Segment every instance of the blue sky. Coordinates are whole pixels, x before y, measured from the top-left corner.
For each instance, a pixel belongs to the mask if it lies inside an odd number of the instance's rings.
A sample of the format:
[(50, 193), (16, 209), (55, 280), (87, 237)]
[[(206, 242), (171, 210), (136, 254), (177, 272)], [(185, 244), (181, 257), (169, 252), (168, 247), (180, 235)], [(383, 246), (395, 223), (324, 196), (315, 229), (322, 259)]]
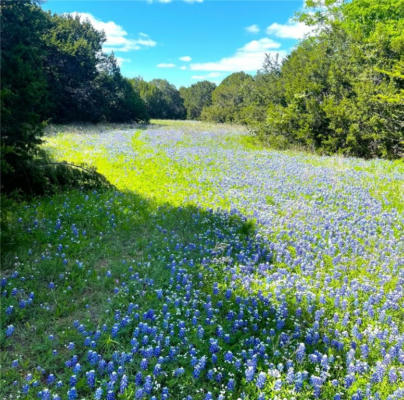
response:
[(278, 53), (283, 58), (309, 30), (307, 26), (291, 20), (295, 12), (302, 8), (303, 0), (264, 1), (202, 0), (101, 0), (95, 1), (65, 0), (49, 0), (41, 4), (42, 8), (57, 13), (79, 13), (81, 17), (87, 19), (98, 29), (106, 31), (107, 40), (103, 48), (107, 52), (113, 50), (120, 64), (123, 75), (130, 77), (141, 76), (146, 80), (157, 78), (166, 79), (178, 87), (190, 85), (204, 79), (218, 83), (231, 73), (241, 70), (253, 74), (261, 67), (265, 52)]

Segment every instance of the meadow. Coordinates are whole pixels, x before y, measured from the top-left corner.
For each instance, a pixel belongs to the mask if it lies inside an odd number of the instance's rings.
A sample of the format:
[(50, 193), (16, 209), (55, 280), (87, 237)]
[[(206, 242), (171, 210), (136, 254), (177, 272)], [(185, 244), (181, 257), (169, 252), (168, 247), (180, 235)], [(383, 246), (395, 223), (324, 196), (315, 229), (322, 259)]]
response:
[(12, 203), (7, 214), (7, 246), (2, 253), (1, 304), (1, 362), (0, 397), (6, 399), (162, 399), (210, 400), (215, 399), (353, 399), (400, 399), (404, 398), (403, 270), (403, 162), (314, 155), (297, 151), (274, 151), (256, 143), (242, 127), (204, 123), (154, 120), (150, 126), (120, 125), (51, 126), (48, 130), (43, 147), (57, 160), (94, 166), (114, 187), (90, 191), (74, 190), (26, 202)]

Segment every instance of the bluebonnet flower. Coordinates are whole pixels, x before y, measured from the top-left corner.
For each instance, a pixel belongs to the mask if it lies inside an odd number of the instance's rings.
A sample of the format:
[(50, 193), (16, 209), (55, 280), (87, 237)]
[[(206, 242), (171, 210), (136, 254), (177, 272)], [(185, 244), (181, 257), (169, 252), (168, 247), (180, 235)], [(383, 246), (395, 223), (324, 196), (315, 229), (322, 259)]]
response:
[(50, 393), (49, 389), (46, 388), (42, 390), (41, 400), (50, 400), (51, 398), (51, 391)]
[(106, 399), (109, 400), (115, 400), (115, 394), (113, 390), (108, 390), (107, 393)]
[(138, 371), (135, 376), (135, 382), (137, 386), (139, 386), (143, 384), (143, 376), (141, 372), (139, 371)]
[(208, 380), (212, 380), (213, 378), (214, 371), (211, 369), (207, 371), (207, 375), (206, 375)]
[(6, 336), (9, 337), (14, 333), (15, 329), (13, 325), (8, 325), (6, 331)]
[(120, 386), (120, 393), (123, 394), (126, 389), (128, 385), (128, 379), (127, 375), (123, 374), (121, 379)]
[(51, 373), (51, 374), (48, 375), (47, 380), (47, 384), (50, 385), (54, 383), (56, 378), (55, 379), (55, 375)]
[(146, 394), (151, 394), (151, 393), (153, 389), (153, 383), (152, 379), (150, 375), (147, 375), (145, 379), (144, 388), (143, 388)]
[(89, 370), (91, 371), (87, 371), (86, 374), (87, 382), (90, 387), (93, 388), (95, 384), (95, 371), (93, 370)]
[(327, 355), (324, 354), (321, 359), (320, 363), (323, 368), (326, 369), (329, 367), (328, 359)]
[(155, 377), (156, 375), (156, 377), (160, 375), (161, 371), (161, 365), (162, 364), (158, 363), (154, 366), (153, 373)]
[(77, 378), (76, 375), (72, 375), (69, 380), (69, 383), (71, 387), (74, 387), (75, 386), (77, 382)]
[(323, 385), (323, 381), (320, 377), (313, 375), (310, 378), (310, 382), (313, 387), (314, 391), (315, 397), (318, 397), (320, 394), (321, 389)]
[(118, 375), (116, 371), (112, 371), (110, 375), (110, 381), (114, 383), (117, 382), (118, 378)]
[(200, 375), (202, 370), (203, 369), (199, 363), (194, 366), (193, 375), (194, 378), (199, 378)]
[(73, 369), (73, 371), (77, 376), (80, 373), (81, 369), (81, 365), (78, 363), (76, 363)]
[(69, 400), (74, 400), (78, 397), (76, 388), (74, 386), (70, 388), (67, 393), (68, 399)]
[[(303, 386), (304, 378), (303, 374), (300, 371), (296, 373), (294, 377), (295, 390), (298, 392), (299, 392), (302, 390)], [(290, 378), (289, 371), (287, 377), (287, 382), (289, 383)], [(292, 370), (293, 371), (292, 367), (290, 370)]]
[(111, 361), (110, 360), (107, 364), (107, 368), (106, 366), (107, 372), (111, 374), (114, 370), (114, 363)]
[(344, 380), (345, 384), (345, 387), (348, 388), (352, 385), (355, 380), (355, 378), (354, 374), (350, 374), (346, 375)]
[(148, 367), (148, 360), (145, 358), (143, 358), (140, 363), (140, 367), (144, 370), (146, 370)]
[(180, 367), (181, 368), (177, 368), (174, 372), (174, 375), (177, 377), (184, 374), (185, 372), (184, 368)]
[(266, 374), (264, 372), (260, 372), (257, 377), (256, 382), (256, 386), (260, 389), (262, 389), (264, 387), (266, 380)]
[(296, 360), (301, 363), (302, 362), (305, 355), (305, 347), (304, 343), (300, 343), (296, 352)]
[(395, 369), (394, 367), (389, 370), (388, 378), (389, 376), (389, 382), (392, 384), (396, 383), (398, 377), (397, 374), (396, 367)]
[(95, 400), (101, 400), (103, 393), (103, 389), (100, 387), (98, 387), (95, 392), (95, 396), (94, 394)]
[(383, 379), (385, 372), (385, 368), (383, 364), (379, 361), (378, 361), (376, 365), (375, 372), (372, 374), (371, 381), (375, 383), (380, 383)]
[(230, 350), (226, 352), (224, 356), (225, 361), (231, 362), (233, 359), (233, 355), (231, 351)]
[(252, 366), (248, 366), (245, 371), (246, 380), (247, 382), (251, 382), (253, 380), (255, 373), (255, 368)]
[(277, 391), (281, 390), (282, 386), (282, 381), (281, 379), (277, 379), (274, 384), (274, 390)]
[(162, 395), (161, 399), (163, 400), (167, 400), (169, 397), (169, 392), (167, 387), (163, 387), (162, 390)]

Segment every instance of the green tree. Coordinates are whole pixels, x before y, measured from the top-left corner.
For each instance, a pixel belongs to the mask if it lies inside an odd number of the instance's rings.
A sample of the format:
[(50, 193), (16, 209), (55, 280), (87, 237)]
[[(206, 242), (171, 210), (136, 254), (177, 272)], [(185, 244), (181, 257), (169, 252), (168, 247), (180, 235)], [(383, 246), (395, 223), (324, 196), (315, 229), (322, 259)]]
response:
[(182, 86), (180, 89), (180, 94), (184, 102), (187, 114), (187, 119), (199, 119), (202, 111), (203, 107), (209, 107), (212, 103), (212, 93), (216, 87), (214, 83), (207, 81), (203, 81), (196, 83), (187, 88)]
[(88, 22), (81, 20), (79, 16), (48, 14), (51, 25), (43, 36), (43, 40), (47, 47), (46, 59), (44, 67), (47, 76), (51, 106), (48, 112), (54, 122), (68, 122), (77, 120), (95, 122), (97, 118), (97, 106), (95, 100), (93, 83), (98, 74), (97, 68), (102, 52), (102, 44), (105, 39), (104, 33), (98, 31)]
[(241, 121), (253, 127), (262, 122), (266, 119), (268, 104), (283, 104), (285, 103), (283, 86), (281, 78), (281, 68), (282, 64), (278, 55), (273, 56), (270, 54), (266, 54), (264, 64), (254, 77), (254, 82), (249, 86), (245, 96), (240, 114)]
[(133, 87), (140, 95), (141, 99), (145, 102), (147, 111), (151, 118), (174, 119), (184, 119), (186, 115), (184, 104), (179, 92), (174, 85), (170, 84), (168, 81), (160, 79), (156, 79), (149, 82), (144, 81), (142, 78), (138, 77), (130, 80)]
[(155, 79), (150, 82), (151, 85), (156, 87), (159, 90), (161, 98), (161, 104), (164, 106), (159, 110), (161, 115), (157, 118), (178, 119), (185, 119), (186, 115), (184, 104), (179, 92), (174, 85), (170, 84), (167, 80), (159, 79)]
[(46, 157), (40, 150), (41, 137), (43, 133), (43, 121), (50, 120), (57, 122), (91, 121), (96, 122), (104, 120), (117, 122), (147, 120), (148, 118), (144, 103), (126, 79), (122, 77), (113, 55), (108, 56), (102, 53), (102, 44), (105, 39), (104, 34), (95, 30), (89, 22), (82, 21), (77, 17), (52, 15), (43, 11), (34, 0), (1, 2), (1, 130), (1, 167), (2, 189), (10, 191), (20, 189), (33, 193), (43, 193), (45, 188), (51, 183), (71, 182), (74, 177), (78, 175), (64, 167), (52, 170)]
[(148, 122), (149, 118), (145, 102), (141, 98), (139, 92), (132, 86), (130, 81), (122, 76), (116, 62), (114, 55), (103, 55), (101, 61), (97, 66), (98, 72), (97, 76), (92, 84), (94, 95), (94, 101), (97, 107), (93, 114), (97, 120), (103, 120), (113, 122), (142, 121)]
[(242, 118), (240, 113), (243, 107), (243, 104), (248, 95), (249, 88), (250, 88), (254, 81), (251, 76), (243, 72), (238, 72), (230, 75), (222, 81), (220, 85), (212, 92), (212, 105), (204, 108), (201, 115), (202, 119), (211, 120), (218, 122), (240, 122)]
[(364, 157), (381, 157), (396, 158), (403, 154), (403, 125), (404, 116), (403, 77), (403, 58), (404, 4), (402, 0), (383, 0), (379, 2), (364, 0), (355, 0), (343, 3), (331, 0), (327, 2), (307, 1), (307, 5), (315, 7), (312, 12), (301, 15), (301, 21), (322, 26), (316, 36), (305, 40), (287, 57), (280, 71), (280, 86), (283, 93), (279, 102), (273, 100), (269, 102), (266, 120), (256, 127), (257, 134), (269, 143), (282, 146), (295, 144), (329, 153), (337, 152)]
[(47, 83), (42, 68), (42, 61), (44, 57), (44, 48), (41, 36), (48, 26), (48, 20), (44, 14), (32, 1), (24, 0), (16, 2), (1, 2), (1, 140), (1, 159), (2, 189), (11, 190), (18, 185), (30, 185), (24, 178), (26, 170), (25, 160), (33, 158), (37, 153), (43, 132), (42, 115), (45, 110), (47, 102)]

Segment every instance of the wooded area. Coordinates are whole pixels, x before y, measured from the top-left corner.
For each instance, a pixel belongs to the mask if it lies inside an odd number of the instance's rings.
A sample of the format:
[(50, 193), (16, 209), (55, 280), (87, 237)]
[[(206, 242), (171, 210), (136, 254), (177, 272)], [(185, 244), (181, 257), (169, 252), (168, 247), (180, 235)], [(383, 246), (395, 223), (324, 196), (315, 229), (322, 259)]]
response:
[(275, 58), (268, 57), (262, 70), (253, 78), (244, 73), (236, 73), (225, 79), (212, 94), (212, 106), (204, 109), (202, 118), (213, 121), (244, 123), (250, 126), (257, 136), (272, 146), (283, 148), (294, 145), (328, 154), (337, 153), (368, 158), (375, 157), (398, 158), (403, 152), (404, 90), (404, 4), (402, 0), (383, 0), (379, 1), (355, 0), (350, 2), (326, 1), (327, 6), (321, 6), (322, 1), (308, 1), (307, 5), (312, 7), (314, 11), (299, 15), (301, 20), (316, 27), (316, 34), (302, 41), (296, 49), (281, 62)]
[(259, 139), (276, 148), (294, 146), (327, 154), (341, 153), (349, 156), (399, 158), (403, 155), (404, 83), (404, 5), (402, 0), (356, 0), (349, 2), (329, 1), (307, 1), (308, 11), (300, 15), (300, 20), (315, 27), (315, 34), (302, 41), (284, 60), (268, 55), (263, 67), (254, 77), (243, 72), (232, 73), (218, 86), (207, 81), (199, 82), (187, 88), (177, 88), (165, 80), (157, 79), (147, 82), (140, 78), (128, 79), (122, 76), (114, 55), (101, 52), (105, 35), (78, 17), (45, 13), (34, 0), (15, 1), (1, 4), (2, 31), (1, 50), (1, 107), (2, 119), (1, 156), (2, 188), (14, 189), (31, 179), (32, 161), (39, 156), (39, 149), (44, 123), (95, 122), (148, 122), (149, 118), (180, 119), (193, 119), (246, 124)]

